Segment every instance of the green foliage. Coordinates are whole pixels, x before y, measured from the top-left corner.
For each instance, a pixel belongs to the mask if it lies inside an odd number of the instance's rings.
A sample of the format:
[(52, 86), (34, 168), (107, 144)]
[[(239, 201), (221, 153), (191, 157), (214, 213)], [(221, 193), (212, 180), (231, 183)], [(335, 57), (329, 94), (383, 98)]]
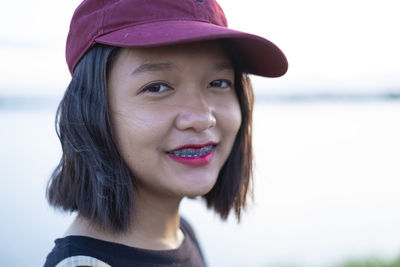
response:
[(400, 257), (392, 261), (386, 261), (379, 259), (360, 260), (358, 261), (349, 261), (345, 263), (335, 266), (338, 267), (400, 267)]
[[(334, 264), (329, 267), (400, 267), (400, 257), (398, 257), (398, 258), (391, 261), (379, 259), (380, 258), (374, 258), (355, 260), (350, 260), (346, 262), (339, 264)], [(284, 264), (282, 265), (268, 265), (268, 267), (306, 267), (302, 265), (290, 264)]]

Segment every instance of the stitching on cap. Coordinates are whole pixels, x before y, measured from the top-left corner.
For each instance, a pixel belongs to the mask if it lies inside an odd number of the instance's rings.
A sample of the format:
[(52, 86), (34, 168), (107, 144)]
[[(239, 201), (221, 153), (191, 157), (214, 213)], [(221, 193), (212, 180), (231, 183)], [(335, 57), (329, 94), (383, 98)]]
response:
[[(101, 20), (101, 27), (99, 27), (97, 31), (98, 31), (98, 34), (103, 34), (104, 32), (104, 27), (105, 13), (105, 9), (102, 9)], [(102, 1), (104, 2), (104, 0)], [(108, 0), (105, 0), (106, 1)]]

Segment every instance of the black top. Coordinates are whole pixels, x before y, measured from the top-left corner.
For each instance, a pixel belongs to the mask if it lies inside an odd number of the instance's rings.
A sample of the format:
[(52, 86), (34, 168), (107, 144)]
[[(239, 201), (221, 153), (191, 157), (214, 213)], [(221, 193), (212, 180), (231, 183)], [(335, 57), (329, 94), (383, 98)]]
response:
[(161, 250), (163, 251), (142, 249), (111, 242), (101, 240), (84, 236), (69, 236), (55, 240), (55, 246), (47, 257), (44, 267), (53, 267), (62, 262), (70, 261), (79, 262), (79, 264), (61, 265), (64, 266), (77, 266), (82, 265), (77, 259), (82, 257), (73, 257), (76, 256), (90, 256), (85, 258), (93, 257), (104, 265), (99, 265), (93, 264), (93, 266), (131, 267), (133, 266), (150, 267), (160, 267), (164, 266), (173, 267), (206, 267), (204, 258), (194, 232), (188, 222), (181, 218), (180, 227), (185, 236), (184, 240), (179, 248), (171, 250)]

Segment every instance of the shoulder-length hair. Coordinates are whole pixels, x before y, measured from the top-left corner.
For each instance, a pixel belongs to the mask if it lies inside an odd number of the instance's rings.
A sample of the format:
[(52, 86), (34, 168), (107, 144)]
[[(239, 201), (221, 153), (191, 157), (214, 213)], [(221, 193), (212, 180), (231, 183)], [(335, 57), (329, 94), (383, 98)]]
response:
[[(118, 51), (118, 47), (96, 44), (81, 60), (75, 69), (70, 83), (59, 105), (56, 116), (56, 130), (62, 146), (62, 156), (58, 165), (52, 174), (47, 187), (47, 199), (52, 206), (71, 212), (76, 211), (94, 225), (101, 229), (115, 233), (122, 233), (128, 230), (131, 217), (134, 211), (134, 194), (135, 178), (123, 160), (117, 148), (111, 119), (107, 93), (107, 74)], [(231, 152), (220, 172), (216, 183), (209, 193), (203, 196), (208, 208), (214, 209), (223, 219), (227, 218), (232, 209), (240, 221), (241, 210), (246, 207), (247, 194), (251, 191), (252, 173), (252, 126), (253, 92), (248, 76), (238, 68), (238, 64), (230, 45), (224, 40), (223, 45), (231, 58), (235, 69), (235, 90), (239, 101), (242, 118), (242, 122)]]

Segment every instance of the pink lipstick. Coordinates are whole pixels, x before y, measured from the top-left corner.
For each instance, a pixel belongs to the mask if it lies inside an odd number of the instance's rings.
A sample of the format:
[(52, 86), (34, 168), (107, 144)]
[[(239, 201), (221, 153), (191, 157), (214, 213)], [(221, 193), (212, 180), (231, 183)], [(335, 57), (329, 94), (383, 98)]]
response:
[(212, 143), (201, 145), (186, 145), (173, 150), (168, 153), (169, 157), (173, 160), (182, 164), (190, 166), (202, 166), (208, 164), (212, 159), (215, 152), (215, 148), (216, 144)]

